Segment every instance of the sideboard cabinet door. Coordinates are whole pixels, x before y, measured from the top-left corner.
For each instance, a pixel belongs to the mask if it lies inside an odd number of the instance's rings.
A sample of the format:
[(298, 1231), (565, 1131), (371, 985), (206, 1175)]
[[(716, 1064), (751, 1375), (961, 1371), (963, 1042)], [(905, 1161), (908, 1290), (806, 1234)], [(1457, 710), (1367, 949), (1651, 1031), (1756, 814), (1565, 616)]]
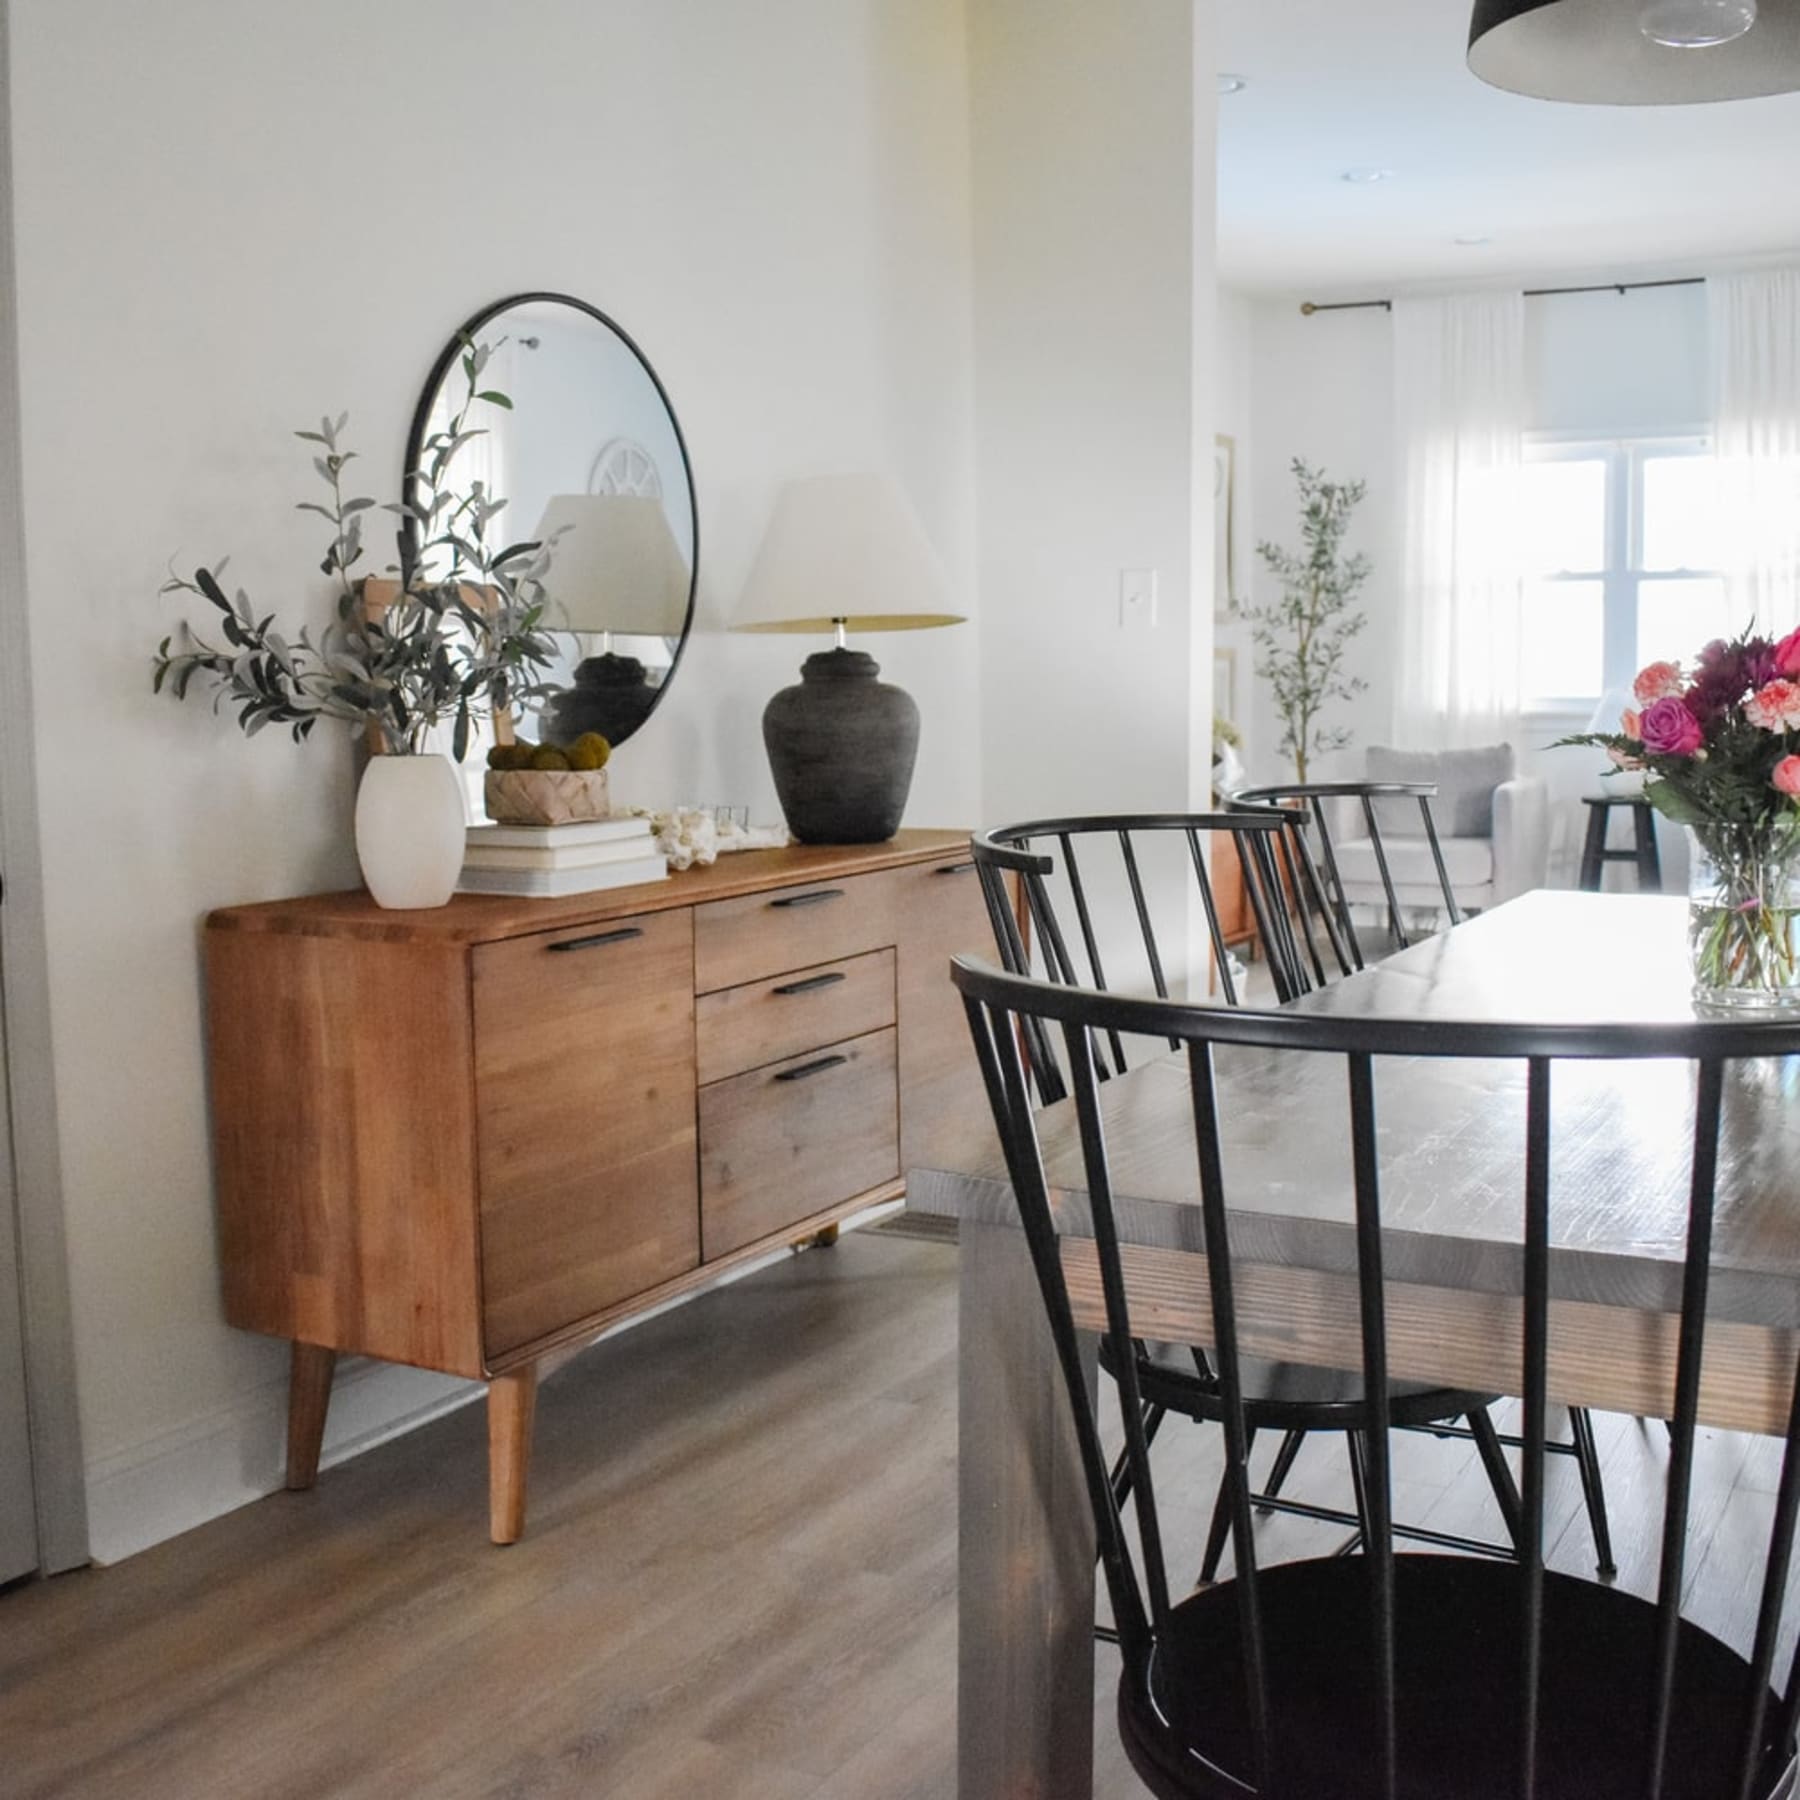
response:
[(996, 949), (975, 867), (966, 850), (885, 875), (898, 945), (898, 999), (901, 1095), (901, 1169), (935, 1162), (986, 1124), (988, 1107), (962, 999), (951, 980), (950, 961), (959, 952), (995, 961)]
[(485, 1350), (490, 1362), (697, 1266), (699, 1260), (692, 912), (684, 908), (607, 921), (603, 925), (477, 946), (472, 954)]

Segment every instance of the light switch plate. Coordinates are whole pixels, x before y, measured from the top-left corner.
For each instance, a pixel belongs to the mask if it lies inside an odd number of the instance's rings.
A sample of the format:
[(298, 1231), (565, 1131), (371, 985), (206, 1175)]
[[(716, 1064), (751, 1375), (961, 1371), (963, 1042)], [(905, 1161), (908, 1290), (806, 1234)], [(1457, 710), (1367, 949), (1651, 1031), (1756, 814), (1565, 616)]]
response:
[(1147, 630), (1157, 625), (1157, 603), (1158, 571), (1154, 569), (1121, 569), (1119, 583), (1119, 626), (1125, 630)]

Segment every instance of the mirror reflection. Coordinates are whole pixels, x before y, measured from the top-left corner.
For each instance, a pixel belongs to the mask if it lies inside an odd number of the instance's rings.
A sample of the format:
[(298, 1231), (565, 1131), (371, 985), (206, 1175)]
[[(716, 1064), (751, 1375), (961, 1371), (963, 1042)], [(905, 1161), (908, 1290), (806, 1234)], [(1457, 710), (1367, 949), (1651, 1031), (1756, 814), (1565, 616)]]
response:
[(597, 310), (566, 296), (530, 295), (502, 302), (473, 319), (441, 355), (415, 421), (409, 468), (425, 440), (448, 427), (468, 392), (461, 361), (466, 340), (488, 352), (479, 382), (483, 394), (506, 397), (476, 404), (467, 423), (482, 430), (457, 453), (455, 487), (467, 491), (477, 482), (507, 502), (495, 529), (506, 541), (550, 540), (555, 548), (547, 586), (548, 623), (563, 654), (543, 678), (555, 690), (519, 723), (523, 734), (562, 744), (595, 730), (617, 745), (644, 723), (673, 675), (691, 619), (697, 552), (697, 524), (691, 474), (679, 427), (657, 377), (629, 337)]

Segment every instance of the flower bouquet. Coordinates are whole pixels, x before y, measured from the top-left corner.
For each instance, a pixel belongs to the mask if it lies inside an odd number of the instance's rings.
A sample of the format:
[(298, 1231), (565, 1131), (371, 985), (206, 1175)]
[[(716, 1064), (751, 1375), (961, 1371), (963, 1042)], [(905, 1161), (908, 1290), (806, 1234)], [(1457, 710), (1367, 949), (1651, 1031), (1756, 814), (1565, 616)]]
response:
[(1691, 850), (1689, 942), (1696, 1000), (1713, 1006), (1774, 1008), (1800, 1003), (1800, 629), (1775, 642), (1753, 635), (1707, 644), (1690, 670), (1667, 660), (1649, 664), (1634, 679), (1635, 706), (1624, 713), (1618, 733), (1583, 734), (1560, 742), (1602, 747), (1617, 769), (1645, 772), (1645, 797), (1663, 816), (1689, 829)]

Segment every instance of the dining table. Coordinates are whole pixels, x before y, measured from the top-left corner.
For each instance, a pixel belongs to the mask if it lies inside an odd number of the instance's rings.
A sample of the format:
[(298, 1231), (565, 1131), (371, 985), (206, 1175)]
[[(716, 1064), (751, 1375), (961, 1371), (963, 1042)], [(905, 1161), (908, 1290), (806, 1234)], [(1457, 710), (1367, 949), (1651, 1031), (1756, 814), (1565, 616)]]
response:
[[(940, 1149), (932, 1165), (908, 1171), (908, 1209), (956, 1219), (959, 1248), (959, 1800), (1091, 1800), (1093, 1775), (1095, 1554), (1093, 1526), (1068, 1403), (996, 1136), (990, 1127)], [(1552, 1087), (1550, 1399), (1653, 1419), (1671, 1412), (1695, 1079), (1689, 1062), (1558, 1063)], [(1389, 1352), (1393, 1377), (1499, 1394), (1520, 1392), (1525, 1068), (1493, 1059), (1378, 1058), (1375, 1065)], [(1340, 1056), (1223, 1046), (1214, 1053), (1241, 1346), (1254, 1355), (1324, 1367), (1361, 1366), (1346, 1083)], [(1693, 1022), (1682, 898), (1540, 891), (1510, 901), (1290, 1003), (1301, 1013), (1493, 1023)], [(1800, 1333), (1800, 1058), (1737, 1063), (1728, 1077), (1700, 1418), (1739, 1431), (1785, 1433)], [(1192, 1102), (1185, 1059), (1164, 1042), (1099, 1090), (1134, 1330), (1150, 1340), (1210, 1342)], [(1104, 1311), (1092, 1241), (1079, 1236), (1085, 1174), (1071, 1101), (1038, 1114), (1039, 1140), (1063, 1235), (1062, 1257), (1091, 1382)]]

